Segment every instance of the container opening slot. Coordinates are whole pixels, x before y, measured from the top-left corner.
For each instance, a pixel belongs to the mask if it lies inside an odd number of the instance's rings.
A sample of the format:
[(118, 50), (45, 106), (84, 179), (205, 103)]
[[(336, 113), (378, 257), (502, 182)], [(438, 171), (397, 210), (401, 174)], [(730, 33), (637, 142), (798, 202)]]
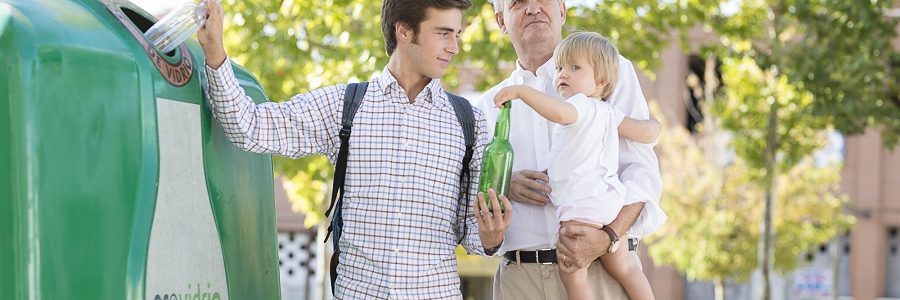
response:
[[(148, 19), (141, 14), (127, 7), (121, 7), (122, 11), (126, 16), (142, 33), (146, 33), (155, 23), (155, 22)], [(164, 54), (170, 57), (175, 57), (175, 50), (174, 50)]]

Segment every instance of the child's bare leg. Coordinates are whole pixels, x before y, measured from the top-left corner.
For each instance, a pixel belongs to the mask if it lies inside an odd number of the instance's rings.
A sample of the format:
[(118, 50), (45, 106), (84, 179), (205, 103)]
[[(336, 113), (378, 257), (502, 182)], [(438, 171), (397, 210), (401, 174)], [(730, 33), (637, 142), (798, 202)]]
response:
[(627, 251), (620, 249), (618, 251), (601, 256), (601, 262), (607, 272), (623, 286), (630, 299), (635, 300), (650, 300), (655, 299), (650, 286), (648, 280), (644, 274), (631, 260), (628, 256)]
[(569, 300), (591, 300), (595, 299), (593, 291), (588, 281), (588, 267), (578, 269), (572, 272), (565, 272), (563, 268), (561, 267), (559, 272), (561, 280), (566, 288)]
[[(588, 281), (588, 269), (591, 265), (569, 272), (564, 271), (563, 264), (568, 263), (560, 257), (558, 262), (560, 267), (559, 270), (560, 277), (566, 289), (569, 300), (592, 300), (596, 298), (593, 290)], [(561, 228), (570, 225), (585, 225), (597, 227), (598, 225), (577, 221), (570, 220), (561, 222)]]

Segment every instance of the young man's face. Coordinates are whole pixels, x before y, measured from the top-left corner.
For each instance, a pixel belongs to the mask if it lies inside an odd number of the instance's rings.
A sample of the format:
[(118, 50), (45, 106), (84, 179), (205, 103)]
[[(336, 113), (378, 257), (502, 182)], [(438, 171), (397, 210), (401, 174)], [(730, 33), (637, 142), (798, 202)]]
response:
[[(502, 30), (509, 35), (514, 44), (525, 45), (552, 44), (550, 52), (561, 37), (561, 29), (565, 19), (565, 5), (562, 0), (507, 0), (505, 7), (500, 8), (496, 14), (497, 21)], [(546, 43), (552, 41), (554, 43)]]
[(426, 11), (426, 18), (419, 26), (417, 34), (412, 34), (411, 30), (398, 30), (398, 47), (406, 48), (402, 52), (409, 56), (407, 60), (411, 63), (411, 67), (423, 76), (434, 79), (442, 77), (453, 58), (459, 51), (458, 43), (462, 28), (462, 11), (458, 9), (447, 9), (441, 10), (429, 7)]

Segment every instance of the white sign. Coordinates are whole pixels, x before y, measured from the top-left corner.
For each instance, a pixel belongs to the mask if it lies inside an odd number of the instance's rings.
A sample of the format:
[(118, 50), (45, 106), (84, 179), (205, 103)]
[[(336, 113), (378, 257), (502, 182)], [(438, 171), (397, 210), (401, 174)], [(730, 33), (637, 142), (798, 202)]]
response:
[(200, 105), (162, 99), (157, 99), (159, 150), (159, 185), (149, 244), (146, 274), (145, 299), (152, 300), (228, 300), (228, 293), (224, 263), (220, 240), (212, 213), (203, 164)]
[(830, 269), (820, 268), (805, 268), (795, 271), (793, 274), (793, 287), (792, 289), (793, 299), (818, 299), (822, 297), (827, 297), (831, 296), (832, 290), (832, 272)]

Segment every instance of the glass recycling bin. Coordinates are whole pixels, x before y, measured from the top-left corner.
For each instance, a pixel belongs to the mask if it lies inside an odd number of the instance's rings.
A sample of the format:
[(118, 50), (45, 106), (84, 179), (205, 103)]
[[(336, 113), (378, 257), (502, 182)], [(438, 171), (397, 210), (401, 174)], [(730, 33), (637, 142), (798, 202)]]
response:
[[(203, 53), (194, 39), (168, 53), (161, 53), (148, 44), (142, 35), (157, 19), (126, 0), (0, 0), (0, 205), (0, 299), (180, 299), (280, 299), (278, 259), (271, 156), (245, 153), (227, 141), (220, 126), (212, 119), (204, 97)], [(234, 66), (241, 85), (253, 99), (267, 99), (260, 85), (245, 69)]]

